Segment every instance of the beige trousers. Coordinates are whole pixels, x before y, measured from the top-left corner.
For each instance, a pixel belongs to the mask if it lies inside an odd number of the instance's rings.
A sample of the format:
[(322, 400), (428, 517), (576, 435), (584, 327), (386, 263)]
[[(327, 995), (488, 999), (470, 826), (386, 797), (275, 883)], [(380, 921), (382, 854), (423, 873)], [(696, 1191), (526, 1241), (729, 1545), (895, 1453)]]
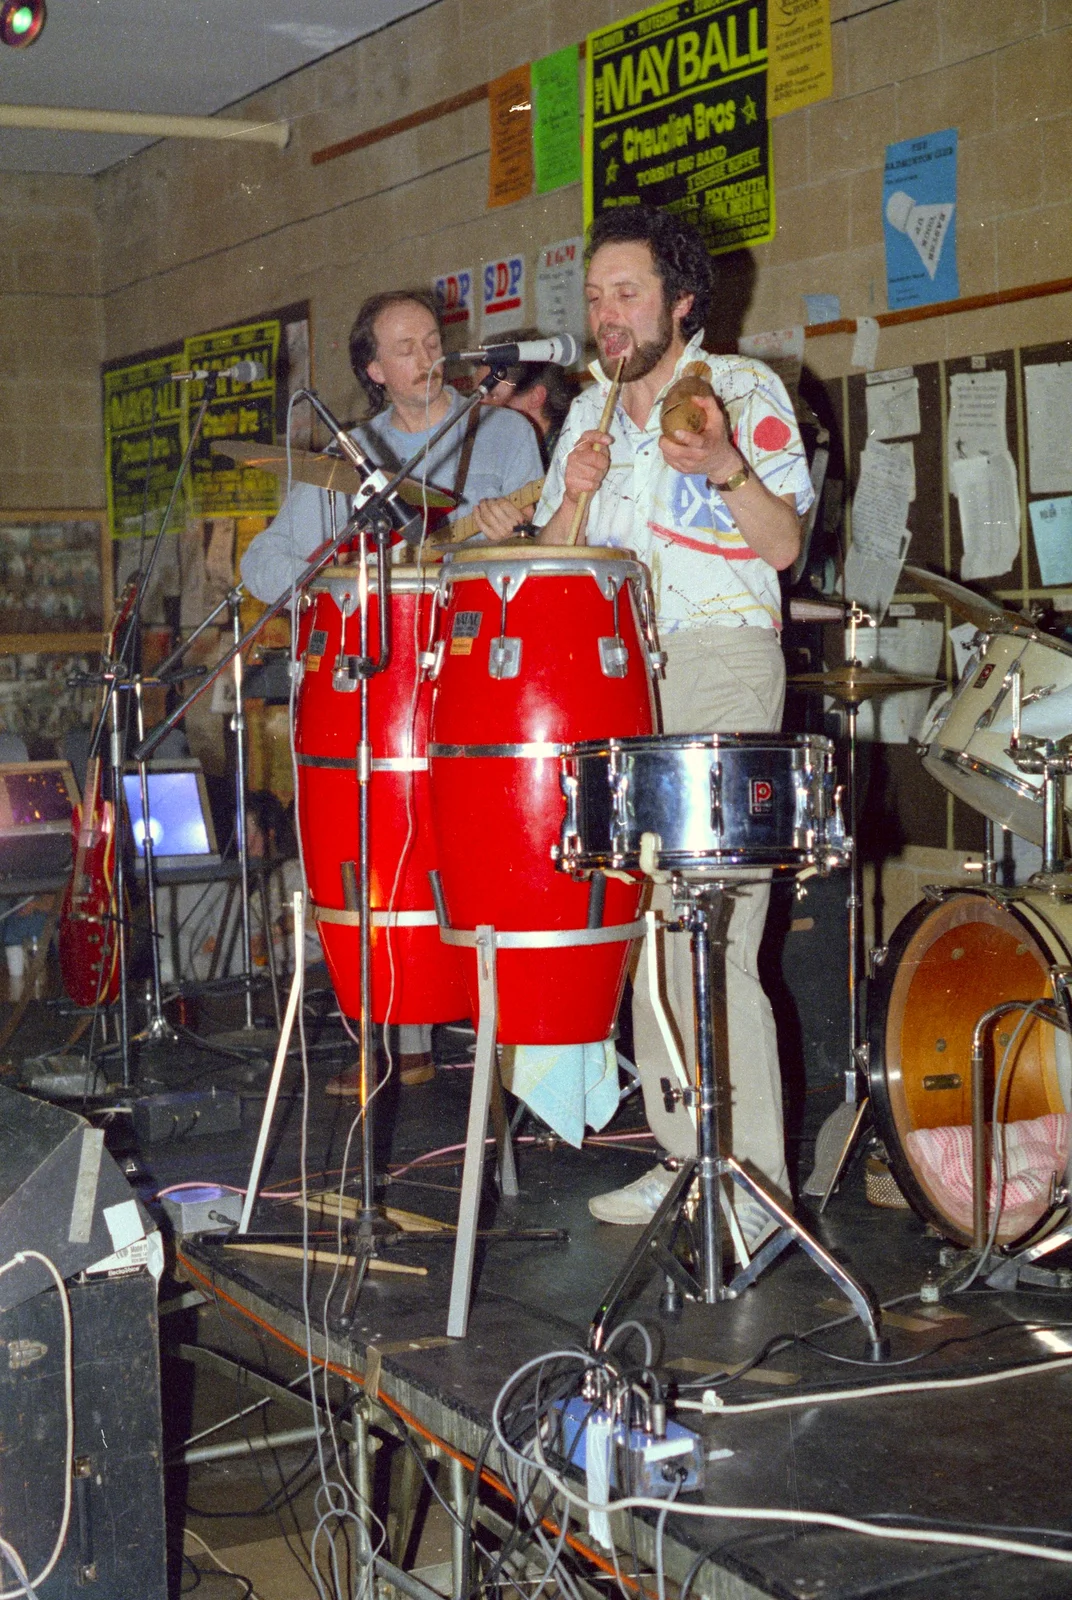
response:
[[(730, 923), (726, 973), (729, 1046), (729, 1094), (721, 1097), (722, 1148), (759, 1170), (783, 1196), (788, 1197), (780, 1076), (773, 1013), (758, 976), (758, 953), (769, 901), (769, 883), (748, 884), (736, 896)], [(707, 627), (672, 635), (663, 642), (668, 656), (666, 675), (660, 687), (664, 733), (774, 731), (781, 726), (786, 674), (779, 639), (772, 629)], [(695, 1116), (678, 1102), (667, 1112), (660, 1080), (677, 1081), (650, 1001), (643, 946), (637, 946), (642, 959), (635, 963), (633, 1015), (634, 1043), (648, 1121), (659, 1143), (672, 1154), (684, 1156), (696, 1152)], [(695, 1075), (695, 1044), (690, 937), (685, 933), (658, 933), (665, 998), (691, 1075)], [(669, 888), (655, 888), (650, 907), (663, 918), (670, 914)]]

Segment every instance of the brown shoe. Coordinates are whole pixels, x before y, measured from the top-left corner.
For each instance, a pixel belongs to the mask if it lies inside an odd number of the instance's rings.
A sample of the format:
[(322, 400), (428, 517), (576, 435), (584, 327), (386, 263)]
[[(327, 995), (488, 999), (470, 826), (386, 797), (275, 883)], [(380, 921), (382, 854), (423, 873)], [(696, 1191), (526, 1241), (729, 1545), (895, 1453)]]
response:
[(435, 1067), (429, 1052), (412, 1054), (400, 1054), (398, 1061), (399, 1077), (402, 1085), (408, 1087), (423, 1085), (433, 1080), (435, 1076)]

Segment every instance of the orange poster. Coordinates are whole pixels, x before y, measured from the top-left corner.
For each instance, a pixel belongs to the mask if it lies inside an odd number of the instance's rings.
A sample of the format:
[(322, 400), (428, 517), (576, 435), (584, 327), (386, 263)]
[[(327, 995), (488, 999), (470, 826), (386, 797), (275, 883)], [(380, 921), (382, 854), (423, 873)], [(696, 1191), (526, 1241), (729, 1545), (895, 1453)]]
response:
[(489, 83), (490, 158), (488, 204), (489, 209), (509, 205), (529, 195), (533, 187), (532, 128), (532, 103), (530, 66), (526, 64)]

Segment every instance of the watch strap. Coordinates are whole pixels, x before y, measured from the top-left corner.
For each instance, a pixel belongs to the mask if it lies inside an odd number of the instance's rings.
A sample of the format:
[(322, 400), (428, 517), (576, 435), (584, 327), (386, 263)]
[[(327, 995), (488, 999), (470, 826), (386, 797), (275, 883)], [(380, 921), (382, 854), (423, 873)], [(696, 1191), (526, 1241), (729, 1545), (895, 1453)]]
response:
[(721, 494), (738, 490), (751, 476), (751, 470), (747, 462), (743, 460), (741, 466), (728, 477), (725, 481), (713, 483), (713, 487)]

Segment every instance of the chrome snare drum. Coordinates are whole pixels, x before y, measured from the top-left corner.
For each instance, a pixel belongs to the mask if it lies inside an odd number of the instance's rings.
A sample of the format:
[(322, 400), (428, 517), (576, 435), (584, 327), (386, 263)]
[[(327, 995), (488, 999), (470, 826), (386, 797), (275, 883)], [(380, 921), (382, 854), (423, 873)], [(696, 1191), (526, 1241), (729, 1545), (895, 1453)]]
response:
[[(730, 734), (700, 733), (591, 741), (574, 744), (562, 758), (562, 786), (568, 808), (562, 831), (560, 865), (567, 870), (617, 869), (648, 870), (650, 863), (662, 870), (711, 877), (740, 876), (749, 869), (797, 871), (810, 866), (823, 871), (848, 863), (851, 847), (842, 824), (831, 740), (818, 735)], [(655, 836), (649, 851), (643, 836)]]

